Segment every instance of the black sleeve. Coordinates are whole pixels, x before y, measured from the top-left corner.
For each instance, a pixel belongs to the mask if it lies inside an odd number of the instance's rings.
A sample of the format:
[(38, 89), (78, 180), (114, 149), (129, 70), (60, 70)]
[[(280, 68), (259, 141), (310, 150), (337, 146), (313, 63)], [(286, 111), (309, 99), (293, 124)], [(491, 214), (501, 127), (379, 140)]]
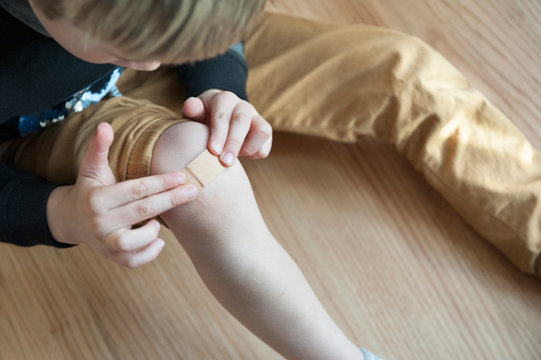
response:
[(118, 66), (111, 64), (92, 64), (77, 58), (68, 52), (52, 39), (42, 35), (12, 16), (0, 7), (0, 63), (0, 124), (13, 116), (31, 115), (48, 109), (88, 86), (98, 79), (113, 71)]
[(58, 185), (50, 183), (35, 175), (19, 171), (14, 167), (0, 162), (0, 241), (22, 246), (29, 246), (41, 244), (62, 248), (70, 247), (74, 245), (57, 242), (50, 232), (46, 215), (46, 208), (49, 195)]
[(246, 60), (244, 53), (244, 47), (243, 43), (238, 43), (234, 45), (224, 54), (214, 58), (197, 62), (193, 64), (186, 64), (178, 67), (178, 76), (181, 83), (185, 88), (187, 96), (198, 96), (203, 92), (209, 89), (218, 89), (231, 91), (241, 98), (247, 101), (246, 87), (246, 83), (248, 71)]

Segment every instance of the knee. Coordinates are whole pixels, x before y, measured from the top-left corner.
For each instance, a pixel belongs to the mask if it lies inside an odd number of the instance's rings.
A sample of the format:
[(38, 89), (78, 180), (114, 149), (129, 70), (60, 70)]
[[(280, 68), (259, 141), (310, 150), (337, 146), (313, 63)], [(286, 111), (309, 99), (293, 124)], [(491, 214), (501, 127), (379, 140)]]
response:
[(382, 42), (382, 51), (386, 52), (389, 60), (390, 69), (389, 73), (393, 76), (396, 86), (405, 87), (415, 84), (421, 87), (429, 86), (460, 87), (469, 87), (468, 83), (460, 72), (439, 52), (419, 38), (415, 36), (396, 31), (388, 30)]
[[(161, 217), (173, 231), (177, 230), (182, 233), (191, 233), (195, 230), (209, 237), (216, 232), (224, 232), (226, 228), (232, 229), (240, 226), (248, 228), (253, 224), (254, 216), (259, 214), (249, 181), (240, 163), (236, 161), (234, 165), (220, 173), (216, 178), (201, 190), (196, 199), (161, 215)], [(209, 130), (206, 126), (195, 122), (187, 122), (171, 126), (161, 135), (154, 150), (151, 166), (151, 174), (156, 174), (182, 170), (207, 147)], [(219, 162), (217, 156), (215, 161)]]
[[(151, 164), (151, 175), (184, 170), (187, 165), (206, 149), (209, 136), (209, 130), (207, 126), (196, 122), (184, 122), (170, 127), (161, 135), (156, 144), (153, 153)], [(211, 201), (205, 201), (209, 197), (207, 187), (201, 190), (193, 204), (189, 205), (192, 213), (203, 211), (198, 209), (206, 206)], [(214, 202), (214, 206), (218, 209), (213, 209), (213, 211), (219, 211), (218, 202)], [(229, 176), (229, 174), (220, 174), (219, 177), (225, 176)], [(167, 218), (167, 214), (163, 214), (161, 218)], [(215, 161), (219, 161), (217, 157)], [(189, 204), (185, 204), (184, 208)]]
[(151, 165), (151, 174), (158, 174), (181, 170), (187, 165), (205, 149), (207, 145), (209, 134), (208, 127), (202, 124), (194, 122), (185, 122), (179, 124), (171, 125), (159, 138), (154, 148)]

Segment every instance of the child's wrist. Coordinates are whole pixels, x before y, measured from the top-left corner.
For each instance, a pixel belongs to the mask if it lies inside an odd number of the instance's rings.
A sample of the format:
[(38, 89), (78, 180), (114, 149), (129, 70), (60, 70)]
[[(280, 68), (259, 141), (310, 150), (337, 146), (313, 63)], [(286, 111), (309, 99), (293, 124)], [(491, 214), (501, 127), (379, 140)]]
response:
[(50, 231), (53, 237), (57, 242), (71, 244), (77, 244), (77, 242), (70, 241), (66, 233), (65, 226), (69, 221), (63, 215), (66, 209), (66, 204), (69, 203), (65, 201), (70, 191), (73, 186), (60, 186), (52, 191), (49, 196), (46, 209), (47, 219)]

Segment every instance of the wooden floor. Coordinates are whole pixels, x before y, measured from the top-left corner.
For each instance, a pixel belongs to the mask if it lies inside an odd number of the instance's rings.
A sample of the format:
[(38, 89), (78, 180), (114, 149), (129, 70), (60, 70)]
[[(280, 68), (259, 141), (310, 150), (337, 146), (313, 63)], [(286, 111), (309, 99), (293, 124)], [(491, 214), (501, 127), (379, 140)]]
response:
[[(438, 194), (389, 145), (366, 139), (357, 144), (340, 144), (289, 134), (277, 134), (272, 157), (261, 161), (244, 161), (263, 214), (273, 232), (296, 260), (335, 319), (357, 343), (388, 359), (541, 359), (541, 281), (517, 271), (501, 254), (474, 233)], [(136, 270), (125, 269), (104, 260), (82, 246), (63, 251), (42, 247), (27, 249), (0, 244), (0, 359), (277, 359), (281, 358), (238, 324), (216, 302), (198, 278), (183, 249), (171, 238), (157, 262)], [(362, 22), (394, 28), (420, 37), (441, 52), (522, 129), (536, 146), (541, 149), (541, 2), (537, 0), (332, 0), (270, 0), (269, 10), (344, 23)]]

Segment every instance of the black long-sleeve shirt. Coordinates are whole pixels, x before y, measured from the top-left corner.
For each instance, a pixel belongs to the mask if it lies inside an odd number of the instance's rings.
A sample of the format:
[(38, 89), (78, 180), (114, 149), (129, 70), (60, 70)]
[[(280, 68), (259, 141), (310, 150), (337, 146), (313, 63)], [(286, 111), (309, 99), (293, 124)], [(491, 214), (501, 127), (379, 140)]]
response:
[[(110, 64), (92, 64), (76, 58), (51, 39), (40, 25), (25, 0), (1, 1), (0, 2), (0, 33), (3, 37), (0, 41), (0, 83), (0, 141), (19, 136), (17, 129), (14, 125), (20, 115), (34, 114), (54, 106), (114, 70), (117, 66)], [(36, 175), (18, 170), (13, 166), (0, 162), (0, 241), (23, 246), (42, 244), (60, 247), (70, 246), (55, 241), (50, 233), (46, 217), (46, 206), (49, 195), (59, 184), (53, 184)], [(232, 47), (227, 53), (215, 58), (178, 67), (178, 77), (186, 89), (187, 95), (196, 96), (205, 90), (215, 88), (232, 91), (242, 98), (246, 99), (246, 89), (247, 67), (241, 43)]]

